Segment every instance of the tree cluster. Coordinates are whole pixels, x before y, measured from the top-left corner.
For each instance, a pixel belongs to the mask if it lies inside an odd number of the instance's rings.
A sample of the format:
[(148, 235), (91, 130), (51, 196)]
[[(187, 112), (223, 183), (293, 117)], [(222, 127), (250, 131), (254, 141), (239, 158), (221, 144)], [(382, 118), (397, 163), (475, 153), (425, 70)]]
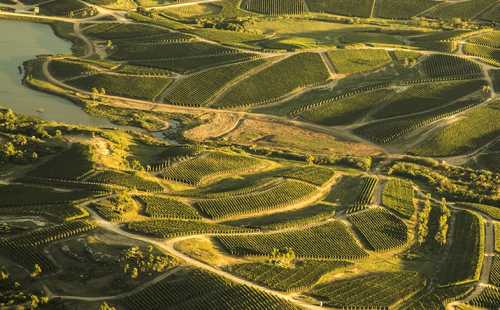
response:
[(172, 266), (173, 262), (169, 257), (162, 255), (155, 255), (153, 252), (154, 248), (152, 246), (148, 246), (147, 250), (143, 251), (139, 246), (133, 246), (125, 250), (120, 259), (123, 264), (123, 272), (128, 276), (133, 279), (137, 279), (141, 274), (145, 274), (152, 275), (153, 272), (158, 273), (165, 271), (168, 267)]

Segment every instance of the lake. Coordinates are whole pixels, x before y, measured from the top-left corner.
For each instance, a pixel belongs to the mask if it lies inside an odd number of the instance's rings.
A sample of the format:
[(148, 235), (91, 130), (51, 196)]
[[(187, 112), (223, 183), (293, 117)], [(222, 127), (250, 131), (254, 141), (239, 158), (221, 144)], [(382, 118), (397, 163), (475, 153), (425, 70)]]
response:
[(10, 108), (16, 112), (24, 114), (37, 116), (43, 119), (75, 124), (97, 126), (112, 126), (109, 121), (91, 116), (68, 100), (52, 95), (30, 89), (22, 84), (22, 76), (17, 68), (25, 61), (42, 54), (71, 54), (71, 43), (56, 37), (49, 25), (34, 23), (4, 20), (0, 20), (0, 106)]

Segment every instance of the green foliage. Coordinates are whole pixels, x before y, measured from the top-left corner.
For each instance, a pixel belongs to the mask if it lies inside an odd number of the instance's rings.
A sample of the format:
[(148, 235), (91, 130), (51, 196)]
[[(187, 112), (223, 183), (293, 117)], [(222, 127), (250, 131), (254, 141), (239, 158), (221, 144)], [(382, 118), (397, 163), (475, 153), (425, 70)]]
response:
[(494, 285), (498, 287), (500, 287), (500, 257), (497, 255), (493, 257), (491, 269), (489, 277), (489, 282)]
[(338, 50), (333, 50), (328, 52), (328, 55), (332, 62), (337, 72), (343, 74), (349, 74), (374, 70), (386, 65), (392, 61), (387, 51), (379, 49), (340, 49)]
[(170, 238), (189, 235), (206, 234), (225, 234), (251, 232), (254, 229), (241, 228), (218, 224), (214, 224), (198, 221), (174, 220), (163, 219), (161, 220), (152, 220), (133, 222), (127, 223), (127, 228), (132, 231), (161, 238)]
[(312, 12), (316, 12), (329, 13), (333, 14), (351, 16), (368, 17), (370, 16), (373, 0), (362, 0), (354, 2), (349, 0), (330, 0), (326, 1), (322, 0), (305, 0), (308, 7)]
[(340, 180), (331, 190), (325, 200), (329, 202), (336, 203), (342, 206), (365, 205), (370, 204), (378, 179), (372, 176), (355, 177), (351, 176), (343, 176)]
[(235, 284), (221, 277), (197, 269), (185, 270), (180, 277), (173, 279), (168, 277), (136, 293), (126, 297), (120, 300), (120, 304), (131, 310), (150, 310), (157, 309), (158, 305), (168, 305), (169, 309), (176, 310), (191, 310), (203, 308), (210, 309), (236, 309), (247, 310), (256, 309), (289, 310), (296, 310), (300, 309), (285, 301), (274, 296), (247, 286)]
[(468, 55), (474, 56), (482, 58), (486, 62), (495, 66), (500, 66), (500, 48), (493, 48), (485, 46), (478, 45), (472, 44), (464, 44), (463, 48), (463, 52)]
[(383, 251), (403, 246), (406, 242), (408, 237), (408, 227), (399, 218), (382, 209), (368, 209), (368, 210), (351, 215), (348, 218), (352, 223), (355, 228), (363, 238), (371, 249), (377, 251)]
[(95, 89), (104, 89), (106, 94), (114, 96), (119, 96), (140, 99), (152, 100), (162, 92), (172, 81), (171, 79), (159, 77), (149, 77), (125, 75), (120, 75), (100, 73), (94, 75), (86, 76), (68, 81), (66, 83), (76, 88), (91, 92)]
[(255, 158), (247, 156), (226, 153), (217, 151), (219, 152), (207, 152), (197, 157), (184, 161), (178, 163), (162, 171), (161, 176), (165, 179), (189, 184), (193, 185), (197, 185), (208, 182), (216, 178), (240, 174), (255, 170), (262, 165), (261, 161)]
[(67, 180), (79, 180), (83, 177), (91, 172), (94, 168), (94, 164), (91, 159), (91, 154), (88, 146), (80, 144), (73, 144), (71, 148), (57, 155), (47, 162), (39, 166), (28, 174), (31, 177)]
[[(295, 90), (325, 83), (329, 79), (329, 74), (319, 54), (315, 53), (299, 53), (278, 62), (249, 77), (237, 84), (224, 95), (219, 102), (214, 105), (216, 107), (227, 108), (263, 104), (275, 101), (289, 93)], [(273, 84), (273, 88), (268, 86)]]
[(486, 8), (492, 5), (497, 2), (494, 0), (473, 0), (469, 1), (456, 3), (451, 2), (440, 6), (430, 12), (428, 15), (430, 17), (442, 19), (450, 19), (454, 18), (471, 19), (481, 12)]
[(484, 234), (483, 225), (477, 216), (467, 211), (460, 211), (455, 213), (455, 218), (453, 234), (450, 240), (460, 240), (460, 242), (452, 242), (445, 259), (438, 274), (439, 284), (447, 284), (458, 283), (466, 281), (477, 280), (480, 274), (484, 252)]
[(221, 236), (216, 238), (224, 247), (227, 251), (234, 255), (246, 256), (247, 255), (263, 255), (270, 256), (274, 248), (289, 248), (293, 250), (298, 258), (335, 259), (358, 259), (367, 256), (367, 253), (358, 246), (352, 235), (347, 229), (343, 223), (336, 221), (313, 227), (300, 230), (251, 236)]
[(475, 297), (468, 303), (472, 305), (483, 308), (492, 309), (498, 309), (499, 306), (500, 308), (500, 288), (496, 287), (488, 286), (483, 289), (483, 290), (480, 294), (480, 295)]
[(0, 186), (0, 208), (6, 207), (31, 205), (32, 206), (51, 205), (68, 203), (91, 197), (92, 193), (85, 191), (57, 191), (49, 188), (24, 185), (19, 185), (6, 185)]
[(471, 203), (460, 203), (461, 206), (477, 210), (481, 212), (486, 214), (496, 220), (500, 220), (500, 208), (488, 205), (483, 204)]
[(382, 18), (403, 19), (407, 19), (420, 13), (437, 4), (432, 0), (381, 0), (376, 2), (376, 16)]
[(310, 293), (314, 297), (326, 301), (327, 305), (337, 308), (376, 308), (387, 308), (399, 301), (424, 288), (426, 282), (423, 276), (415, 272), (381, 272), (340, 280), (315, 287)]
[(428, 156), (447, 156), (463, 154), (474, 150), (491, 141), (497, 136), (500, 131), (500, 123), (496, 121), (500, 116), (500, 100), (495, 100), (479, 107), (466, 111), (460, 119), (440, 129), (423, 142), (412, 150), (416, 154)]
[(241, 6), (244, 10), (270, 15), (297, 15), (305, 13), (307, 9), (306, 5), (304, 0), (244, 0)]
[(95, 183), (102, 184), (109, 184), (117, 186), (140, 190), (140, 191), (153, 192), (159, 192), (164, 190), (157, 182), (147, 180), (134, 173), (130, 173), (107, 170), (96, 173), (85, 181)]
[(97, 14), (96, 10), (92, 8), (77, 0), (56, 0), (56, 1), (40, 4), (40, 13), (46, 15), (50, 15), (68, 17), (75, 18), (84, 18), (93, 16)]
[(135, 198), (139, 200), (145, 207), (144, 212), (147, 216), (154, 218), (182, 219), (199, 219), (201, 218), (197, 211), (192, 207), (186, 204), (174, 199), (164, 197), (156, 196), (136, 196)]
[(341, 268), (349, 266), (349, 263), (340, 261), (323, 262), (313, 261), (299, 261), (292, 267), (287, 268), (265, 263), (249, 263), (227, 266), (228, 271), (241, 277), (273, 289), (289, 292), (300, 291), (311, 288), (324, 275)]
[(445, 310), (445, 304), (446, 304), (452, 301), (459, 300), (466, 296), (473, 290), (473, 287), (468, 285), (462, 285), (458, 286), (452, 286), (440, 288), (435, 288), (429, 291), (427, 290), (423, 290), (405, 302), (401, 305), (400, 309), (405, 310), (423, 310), (434, 309)]
[(403, 181), (399, 179), (390, 179), (386, 184), (383, 191), (382, 198), (382, 204), (390, 210), (395, 212), (399, 215), (405, 218), (410, 218), (415, 211), (414, 201), (413, 203), (414, 195), (413, 185), (411, 182)]
[(288, 178), (295, 179), (307, 182), (317, 186), (320, 186), (326, 183), (333, 178), (335, 173), (332, 169), (324, 167), (313, 165), (308, 165), (310, 166), (294, 167), (286, 169), (282, 172), (278, 173), (277, 177), (278, 176)]
[(285, 180), (266, 190), (256, 192), (242, 195), (237, 195), (216, 199), (208, 199), (197, 201), (195, 206), (204, 214), (213, 219), (223, 219), (246, 214), (256, 213), (260, 211), (267, 211), (282, 208), (294, 204), (311, 196), (317, 189), (314, 185), (290, 179)]
[(286, 212), (282, 212), (270, 215), (261, 216), (227, 222), (225, 223), (234, 226), (253, 227), (257, 227), (261, 229), (274, 230), (284, 228), (304, 226), (304, 225), (321, 222), (333, 217), (335, 213), (335, 207), (327, 204), (319, 203), (318, 204), (297, 210)]
[(142, 274), (163, 273), (170, 267), (172, 267), (175, 263), (171, 257), (163, 255), (155, 255), (153, 246), (149, 246), (146, 251), (145, 251), (138, 246), (132, 246), (122, 252), (119, 259), (122, 265), (123, 272), (131, 278), (136, 279)]
[(477, 76), (481, 75), (481, 69), (478, 64), (457, 56), (441, 55), (431, 55), (424, 59), (420, 65), (421, 68), (426, 76), (430, 77), (455, 76)]
[(264, 63), (263, 60), (257, 59), (257, 60), (245, 62), (227, 66), (213, 68), (190, 76), (175, 85), (175, 86), (165, 98), (167, 102), (175, 104), (193, 106), (204, 106), (210, 103), (209, 99), (227, 84), (239, 76), (252, 69)]

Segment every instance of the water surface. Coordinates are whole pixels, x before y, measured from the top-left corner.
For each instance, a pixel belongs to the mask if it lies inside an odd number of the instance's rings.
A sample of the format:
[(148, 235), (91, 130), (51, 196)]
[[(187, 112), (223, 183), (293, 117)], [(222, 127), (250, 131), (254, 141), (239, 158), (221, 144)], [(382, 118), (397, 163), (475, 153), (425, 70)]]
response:
[(17, 68), (24, 62), (42, 54), (71, 54), (71, 43), (56, 37), (49, 25), (34, 23), (4, 20), (0, 20), (0, 106), (7, 107), (19, 113), (38, 116), (44, 119), (65, 122), (64, 123), (98, 126), (111, 126), (109, 121), (91, 116), (68, 100), (63, 98), (30, 89), (22, 84), (22, 76)]

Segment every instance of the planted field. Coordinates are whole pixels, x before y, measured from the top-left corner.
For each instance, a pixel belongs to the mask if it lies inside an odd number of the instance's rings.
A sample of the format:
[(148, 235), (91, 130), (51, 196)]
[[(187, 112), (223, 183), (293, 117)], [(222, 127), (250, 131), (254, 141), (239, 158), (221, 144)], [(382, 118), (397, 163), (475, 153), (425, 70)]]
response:
[(162, 171), (161, 176), (166, 179), (179, 182), (195, 185), (201, 184), (220, 177), (231, 176), (237, 174), (241, 174), (256, 170), (264, 164), (261, 161), (252, 157), (226, 153), (220, 152), (208, 152), (192, 159), (180, 162)]
[(244, 0), (241, 5), (241, 8), (245, 10), (263, 14), (272, 15), (297, 15), (305, 13), (307, 9), (304, 0)]
[(498, 22), (500, 21), (500, 4), (497, 4), (490, 9), (483, 13), (480, 17), (480, 19), (491, 21)]
[(106, 170), (106, 171), (99, 172), (86, 180), (87, 182), (108, 184), (149, 192), (158, 192), (164, 189), (157, 183), (153, 181), (147, 180), (135, 174), (115, 171)]
[(407, 114), (423, 112), (430, 109), (438, 108), (472, 93), (483, 90), (481, 88), (487, 84), (482, 80), (474, 80), (470, 81), (451, 81), (437, 82), (405, 86), (407, 88), (382, 103), (385, 104), (373, 114), (373, 118), (384, 118), (404, 115)]
[(331, 190), (329, 194), (325, 199), (326, 201), (339, 204), (341, 206), (364, 205), (370, 204), (371, 202), (375, 187), (377, 183), (377, 178), (369, 176), (358, 177), (348, 176), (343, 176), (340, 180)]
[(19, 206), (13, 207), (0, 207), (0, 215), (14, 215), (18, 216), (22, 215), (39, 216), (43, 216), (48, 217), (62, 221), (70, 221), (83, 218), (88, 217), (88, 213), (82, 209), (70, 204), (62, 204), (58, 205), (31, 205), (28, 207)]
[[(439, 108), (434, 109), (430, 111), (421, 113), (415, 116), (409, 116), (387, 121), (372, 123), (355, 129), (356, 133), (378, 143), (390, 143), (397, 139), (402, 137), (420, 128), (424, 127), (442, 119), (451, 117), (456, 114), (469, 110), (467, 113), (472, 113), (477, 112), (481, 108), (471, 109), (482, 101), (479, 99), (469, 99), (467, 100), (457, 101)], [(444, 128), (445, 130), (454, 127), (453, 124)], [(482, 126), (486, 124), (479, 124), (475, 123), (475, 126)], [(432, 141), (432, 139), (428, 139), (423, 143), (428, 143), (428, 141)], [(414, 153), (422, 154), (421, 150)], [(476, 133), (470, 133), (473, 135)]]
[(371, 209), (366, 211), (357, 213), (349, 216), (348, 219), (353, 225), (356, 231), (360, 234), (367, 245), (374, 251), (382, 251), (400, 247), (406, 243), (408, 236), (408, 227), (399, 218), (382, 209)]
[(263, 256), (271, 255), (273, 249), (283, 249), (288, 248), (292, 249), (299, 258), (329, 259), (342, 260), (359, 259), (368, 256), (366, 252), (358, 246), (352, 235), (342, 222), (331, 222), (323, 225), (301, 230), (250, 236), (224, 236), (216, 237), (216, 240), (230, 253), (234, 255), (244, 256), (249, 255)]
[(429, 292), (424, 290), (423, 292), (419, 293), (402, 304), (399, 309), (404, 310), (421, 310), (436, 309), (445, 310), (445, 304), (451, 301), (460, 300), (472, 291), (474, 287), (467, 285), (462, 285), (460, 286), (455, 286), (440, 288), (435, 288)]
[(181, 105), (196, 106), (204, 106), (210, 104), (209, 99), (228, 83), (245, 73), (265, 63), (265, 60), (258, 60), (245, 62), (216, 68), (200, 72), (190, 76), (176, 84), (165, 98), (165, 101), (169, 103)]
[[(455, 219), (453, 233), (449, 240), (460, 240), (460, 242), (452, 242), (445, 260), (442, 265), (438, 276), (440, 284), (449, 284), (469, 280), (477, 280), (480, 275), (484, 252), (484, 234), (483, 225), (477, 216), (467, 211), (460, 211), (455, 213)], [(469, 253), (466, 255), (462, 254)]]
[(92, 172), (94, 168), (94, 164), (91, 160), (91, 154), (88, 146), (78, 144), (74, 144), (71, 148), (57, 155), (47, 162), (39, 166), (27, 174), (31, 177), (67, 180), (79, 180), (86, 175)]
[(436, 132), (419, 145), (413, 149), (413, 152), (420, 155), (433, 156), (444, 156), (457, 155), (473, 151), (496, 138), (500, 129), (500, 123), (497, 121), (500, 116), (500, 101), (497, 100), (470, 110), (464, 113), (461, 118), (443, 128), (439, 128)]
[(475, 56), (482, 58), (486, 62), (497, 67), (500, 66), (500, 48), (493, 48), (485, 46), (472, 44), (463, 44), (463, 52), (467, 55)]
[(310, 166), (294, 167), (283, 170), (285, 171), (280, 172), (276, 175), (287, 178), (295, 179), (313, 184), (313, 185), (320, 186), (326, 183), (331, 180), (335, 173), (332, 169), (314, 165), (308, 165)]
[(37, 263), (45, 274), (53, 272), (57, 270), (57, 266), (47, 257), (41, 249), (28, 247), (18, 247), (15, 243), (2, 239), (0, 242), (0, 256), (7, 258), (13, 262), (22, 266), (28, 270), (32, 270)]
[(161, 15), (166, 14), (173, 16), (177, 18), (194, 18), (211, 15), (216, 15), (220, 13), (223, 8), (221, 6), (209, 3), (196, 3), (186, 6), (176, 7), (164, 9), (161, 11)]
[(428, 9), (436, 4), (436, 2), (432, 0), (380, 0), (376, 2), (376, 7), (375, 12), (377, 17), (395, 19), (408, 19)]
[(500, 287), (500, 258), (497, 254), (497, 256), (494, 256), (493, 259), (490, 273), (489, 280), (490, 283), (498, 287)]
[(471, 19), (486, 9), (497, 2), (494, 0), (471, 0), (457, 3), (451, 2), (440, 6), (430, 12), (426, 15), (433, 18), (450, 19), (456, 17), (464, 19)]
[(426, 281), (424, 277), (415, 272), (383, 272), (379, 273), (374, 273), (320, 285), (314, 288), (309, 294), (320, 300), (324, 301), (327, 305), (337, 308), (350, 308), (355, 309), (366, 308), (375, 309), (373, 308), (385, 309), (412, 294), (424, 288)]
[(254, 231), (251, 229), (241, 228), (218, 224), (214, 224), (198, 221), (174, 220), (165, 219), (152, 220), (133, 222), (128, 223), (127, 227), (130, 231), (143, 234), (161, 238), (170, 238), (189, 235), (206, 234), (221, 234), (242, 233)]
[(350, 16), (368, 17), (370, 16), (373, 0), (360, 0), (355, 2), (348, 0), (330, 0), (326, 1), (322, 0), (305, 0), (307, 5), (311, 12), (330, 13), (334, 14)]
[(85, 221), (71, 221), (65, 223), (35, 230), (15, 237), (7, 240), (15, 244), (16, 247), (24, 247), (29, 248), (36, 247), (60, 240), (72, 237), (84, 233), (88, 232), (96, 228), (96, 226), (89, 222)]
[(155, 38), (159, 36), (167, 36), (171, 39), (187, 39), (191, 37), (182, 34), (170, 32), (163, 29), (146, 25), (132, 24), (108, 23), (94, 24), (90, 27), (85, 28), (84, 33), (97, 39), (104, 40), (137, 40), (141, 41), (151, 37)]
[(431, 78), (449, 76), (481, 76), (481, 67), (477, 64), (468, 60), (456, 56), (440, 55), (431, 55), (422, 61), (422, 62), (419, 66), (426, 76)]
[(495, 220), (500, 220), (500, 208), (498, 207), (488, 205), (484, 204), (472, 203), (460, 203), (460, 207), (461, 206), (475, 210), (479, 211), (486, 214), (491, 217)]
[(213, 219), (223, 219), (241, 215), (273, 210), (289, 206), (308, 198), (317, 191), (316, 187), (307, 183), (297, 181), (289, 179), (278, 183), (268, 189), (245, 195), (230, 196), (222, 198), (201, 200), (196, 202), (196, 206), (200, 212)]
[(60, 60), (51, 60), (49, 63), (49, 70), (52, 76), (59, 80), (62, 80), (79, 76), (86, 74), (90, 74), (95, 72), (96, 70), (89, 66), (88, 64), (70, 61)]
[(316, 284), (323, 275), (350, 265), (350, 263), (339, 261), (325, 262), (309, 261), (296, 262), (295, 266), (288, 268), (284, 268), (276, 265), (263, 263), (249, 263), (229, 266), (228, 271), (236, 275), (269, 288), (288, 292), (297, 291), (301, 291), (309, 288)]
[(113, 52), (110, 57), (115, 60), (129, 61), (163, 59), (177, 58), (196, 57), (194, 56), (204, 57), (208, 55), (219, 55), (234, 54), (239, 53), (235, 50), (217, 45), (199, 42), (187, 43), (174, 43), (155, 46), (156, 45), (136, 45), (131, 42), (131, 43), (117, 45), (113, 50)]
[(94, 89), (103, 89), (107, 95), (119, 96), (124, 97), (140, 99), (152, 100), (164, 90), (172, 81), (172, 79), (160, 77), (143, 77), (128, 75), (100, 74), (93, 75), (82, 77), (65, 82), (72, 86), (85, 91), (90, 92)]
[(91, 197), (91, 193), (84, 191), (78, 191), (78, 190), (66, 192), (62, 191), (56, 191), (49, 188), (23, 185), (5, 185), (0, 187), (0, 207), (7, 207), (33, 205), (31, 206), (54, 204), (63, 204)]
[(96, 14), (97, 12), (83, 3), (77, 0), (58, 0), (51, 2), (46, 2), (40, 5), (39, 4), (40, 13), (44, 15), (59, 16), (75, 18), (83, 18), (92, 16)]
[(337, 73), (348, 74), (370, 71), (377, 69), (391, 63), (392, 60), (387, 51), (375, 49), (345, 49), (343, 50), (333, 50), (328, 52), (329, 57), (334, 66)]
[(500, 48), (500, 31), (496, 30), (492, 31), (491, 31), (479, 34), (478, 36), (474, 36), (470, 38), (469, 37), (466, 41), (476, 45), (487, 46), (485, 47), (496, 48)]
[(257, 217), (249, 218), (227, 222), (225, 223), (232, 226), (249, 227), (254, 227), (267, 230), (275, 230), (283, 228), (296, 227), (317, 223), (332, 218), (335, 213), (335, 207), (330, 205), (320, 203), (312, 206), (296, 210)]
[(392, 91), (385, 89), (380, 89), (378, 90), (365, 92), (337, 100), (318, 102), (316, 107), (307, 108), (306, 111), (297, 114), (303, 119), (315, 123), (327, 126), (342, 125), (352, 124), (352, 123), (366, 115), (370, 110), (380, 105), (380, 104), (394, 93)]
[(495, 238), (495, 251), (500, 252), (500, 223), (496, 223), (494, 224)]
[(475, 297), (468, 303), (472, 305), (483, 308), (490, 309), (498, 309), (500, 306), (500, 288), (489, 286), (488, 286), (484, 288), (484, 289), (480, 294), (480, 295)]
[[(289, 57), (276, 63), (249, 77), (237, 84), (226, 93), (214, 106), (219, 107), (226, 108), (270, 103), (279, 99), (292, 91), (310, 86), (320, 85), (326, 83), (330, 76), (319, 54), (313, 53), (301, 53)], [(268, 86), (273, 84), (273, 88)]]
[(150, 68), (156, 68), (170, 70), (182, 73), (188, 73), (199, 70), (204, 70), (211, 67), (223, 65), (252, 60), (254, 56), (250, 54), (242, 53), (225, 53), (214, 55), (203, 55), (183, 57), (180, 56), (172, 58), (146, 59), (132, 60), (128, 63), (143, 66)]
[(282, 310), (298, 310), (298, 308), (287, 302), (276, 297), (250, 287), (235, 284), (222, 278), (196, 269), (184, 271), (180, 277), (172, 276), (164, 279), (132, 295), (126, 297), (120, 300), (121, 305), (131, 310), (151, 310), (158, 309), (158, 305), (168, 305), (169, 309), (175, 310), (216, 309), (239, 309), (244, 310), (259, 309)]
[(383, 190), (382, 197), (382, 203), (385, 207), (403, 217), (408, 219), (412, 216), (415, 211), (414, 198), (414, 191), (413, 186), (411, 182), (405, 181), (398, 179), (390, 179), (385, 185)]
[(179, 219), (201, 219), (201, 218), (197, 211), (192, 207), (186, 204), (176, 200), (169, 198), (162, 197), (158, 196), (134, 196), (138, 200), (143, 204), (144, 208), (144, 213), (148, 216), (152, 218)]
[(165, 147), (163, 152), (159, 154), (155, 160), (154, 164), (149, 165), (149, 171), (159, 171), (168, 167), (175, 163), (186, 160), (190, 159), (198, 155), (203, 151), (202, 147), (190, 145), (170, 145)]

